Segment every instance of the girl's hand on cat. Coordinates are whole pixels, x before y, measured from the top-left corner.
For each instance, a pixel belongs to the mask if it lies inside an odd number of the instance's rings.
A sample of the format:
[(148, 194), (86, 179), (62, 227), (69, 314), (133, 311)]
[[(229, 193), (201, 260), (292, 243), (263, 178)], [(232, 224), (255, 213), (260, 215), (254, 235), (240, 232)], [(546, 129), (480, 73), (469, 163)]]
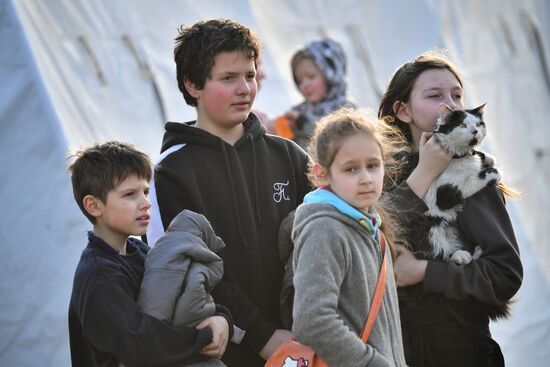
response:
[(442, 148), (438, 141), (433, 137), (431, 132), (423, 132), (420, 139), (419, 146), (419, 162), (417, 166), (406, 181), (411, 189), (419, 198), (423, 198), (432, 182), (442, 173), (452, 159), (452, 155)]
[(423, 132), (419, 144), (419, 162), (418, 166), (420, 167), (434, 179), (440, 175), (445, 169), (451, 160), (452, 158), (452, 154), (448, 152), (443, 148), (435, 137), (433, 137), (433, 132)]
[(404, 287), (413, 285), (423, 281), (427, 265), (427, 260), (423, 260), (417, 259), (411, 251), (400, 245), (396, 246), (397, 257), (394, 264), (394, 269), (396, 273), (397, 282), (397, 286)]

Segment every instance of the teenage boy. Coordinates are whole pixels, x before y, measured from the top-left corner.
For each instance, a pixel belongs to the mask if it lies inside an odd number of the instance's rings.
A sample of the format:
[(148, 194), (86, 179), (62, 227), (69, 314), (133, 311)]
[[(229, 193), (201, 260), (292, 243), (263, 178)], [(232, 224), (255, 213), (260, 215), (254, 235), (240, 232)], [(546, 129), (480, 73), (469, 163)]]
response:
[(150, 159), (132, 146), (117, 142), (109, 142), (93, 146), (77, 153), (75, 162), (69, 167), (72, 177), (74, 197), (82, 212), (93, 223), (93, 231), (88, 232), (88, 243), (81, 256), (75, 274), (69, 310), (69, 330), (72, 366), (106, 366), (119, 367), (121, 363), (125, 366), (169, 366), (204, 361), (209, 357), (220, 358), (224, 351), (233, 321), (229, 313), (220, 306), (216, 315), (206, 319), (195, 328), (187, 327), (175, 327), (140, 312), (136, 302), (143, 276), (145, 256), (150, 248), (144, 243), (128, 236), (145, 234), (149, 221), (151, 204), (147, 198), (151, 173)]
[(224, 262), (224, 278), (212, 292), (215, 302), (228, 307), (235, 321), (235, 334), (222, 360), (229, 366), (264, 366), (265, 360), (281, 342), (291, 340), (292, 334), (282, 328), (279, 311), (279, 296), (284, 268), (278, 254), (277, 241), (278, 228), (283, 218), (301, 203), (304, 195), (310, 190), (306, 175), (308, 159), (307, 154), (293, 142), (267, 133), (256, 116), (250, 112), (256, 95), (256, 65), (259, 53), (259, 41), (246, 26), (229, 20), (219, 19), (199, 22), (188, 28), (180, 28), (174, 52), (178, 85), (188, 105), (196, 107), (197, 120), (186, 123), (167, 123), (161, 150), (160, 161), (156, 168), (150, 197), (153, 205), (151, 223), (147, 236), (149, 244), (153, 245), (178, 213), (185, 209), (204, 214), (227, 246), (219, 253)]

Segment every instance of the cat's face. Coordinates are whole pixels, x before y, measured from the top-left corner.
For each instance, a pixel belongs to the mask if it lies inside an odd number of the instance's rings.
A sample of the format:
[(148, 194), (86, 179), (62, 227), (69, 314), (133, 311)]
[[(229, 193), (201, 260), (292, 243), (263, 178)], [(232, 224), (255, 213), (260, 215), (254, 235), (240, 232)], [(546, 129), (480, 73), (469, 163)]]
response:
[(484, 104), (474, 109), (468, 110), (454, 110), (442, 103), (440, 110), (440, 117), (436, 123), (436, 127), (434, 133), (441, 145), (449, 151), (457, 155), (462, 155), (467, 153), (476, 148), (482, 141), (486, 134), (486, 127), (483, 120)]

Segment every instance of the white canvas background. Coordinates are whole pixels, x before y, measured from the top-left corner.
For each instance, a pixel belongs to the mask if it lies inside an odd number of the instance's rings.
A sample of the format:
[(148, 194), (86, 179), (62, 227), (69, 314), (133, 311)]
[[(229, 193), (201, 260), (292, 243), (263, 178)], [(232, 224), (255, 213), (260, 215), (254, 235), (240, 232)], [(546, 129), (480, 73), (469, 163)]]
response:
[(433, 47), (446, 48), (456, 57), (465, 76), (467, 103), (471, 106), (487, 101), (488, 148), (497, 157), (506, 182), (524, 192), (523, 198), (509, 203), (524, 260), (525, 277), (510, 319), (492, 324), (493, 335), (501, 344), (509, 366), (546, 366), (550, 353), (550, 237), (545, 233), (550, 225), (550, 195), (546, 183), (550, 181), (550, 125), (547, 112), (550, 101), (550, 2), (543, 0), (436, 1), (432, 0), (306, 1), (235, 0), (229, 1), (151, 0), (0, 0), (0, 165), (2, 169), (0, 196), (3, 210), (0, 219), (0, 366), (69, 366), (67, 314), (73, 272), (85, 243), (85, 233), (90, 227), (73, 201), (66, 159), (68, 152), (102, 140), (117, 139), (136, 144), (154, 158), (158, 156), (165, 120), (184, 121), (193, 118), (195, 112), (185, 104), (176, 86), (172, 52), (177, 26), (205, 19), (221, 17), (234, 19), (252, 27), (262, 39), (267, 78), (255, 104), (273, 117), (300, 101), (289, 70), (290, 55), (304, 43), (326, 34), (342, 43), (349, 58), (348, 79), (350, 95), (361, 107), (375, 107), (389, 77), (400, 64)]

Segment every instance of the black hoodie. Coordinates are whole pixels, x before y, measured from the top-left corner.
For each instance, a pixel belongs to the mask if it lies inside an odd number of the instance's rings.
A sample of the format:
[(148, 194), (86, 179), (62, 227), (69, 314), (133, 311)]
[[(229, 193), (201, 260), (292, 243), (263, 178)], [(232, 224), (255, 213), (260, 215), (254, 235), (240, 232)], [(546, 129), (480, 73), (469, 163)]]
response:
[(186, 209), (200, 213), (207, 217), (217, 235), (224, 240), (226, 247), (220, 254), (224, 261), (224, 279), (212, 293), (216, 302), (229, 308), (239, 328), (246, 330), (246, 334), (240, 346), (230, 342), (223, 360), (229, 365), (250, 366), (263, 366), (264, 361), (259, 358), (258, 354), (276, 328), (281, 328), (279, 313), (279, 295), (284, 267), (278, 254), (277, 239), (278, 228), (283, 218), (301, 203), (304, 195), (310, 190), (306, 174), (308, 158), (306, 153), (293, 142), (267, 133), (255, 115), (251, 114), (244, 124), (245, 134), (232, 146), (220, 138), (194, 126), (195, 121), (185, 124), (167, 122), (161, 153), (169, 149), (174, 150), (162, 159), (155, 169), (154, 180), (152, 203), (157, 202), (164, 230), (179, 212)]

